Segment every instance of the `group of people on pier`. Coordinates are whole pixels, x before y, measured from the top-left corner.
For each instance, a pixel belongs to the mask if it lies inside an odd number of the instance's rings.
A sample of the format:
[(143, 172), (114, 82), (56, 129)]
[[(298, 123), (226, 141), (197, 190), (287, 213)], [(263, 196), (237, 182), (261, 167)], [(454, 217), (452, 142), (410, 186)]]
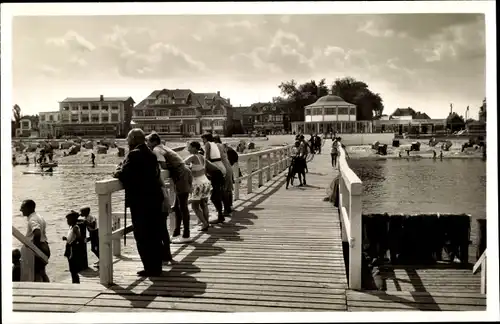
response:
[[(62, 241), (66, 241), (64, 255), (68, 260), (69, 270), (73, 283), (78, 283), (80, 282), (78, 273), (87, 267), (86, 243), (90, 242), (91, 246), (91, 250), (99, 259), (99, 241), (97, 223), (97, 219), (91, 215), (89, 207), (84, 207), (78, 212), (72, 210), (66, 216), (66, 221), (69, 227), (67, 235), (62, 237)], [(43, 216), (36, 212), (36, 202), (30, 199), (22, 201), (20, 210), (27, 219), (27, 229), (26, 238), (34, 244), (49, 259), (51, 255), (51, 251), (48, 243), (46, 230), (47, 224)], [(46, 263), (40, 258), (35, 255), (34, 262), (34, 280), (38, 282), (50, 282), (49, 278), (46, 272)], [(21, 281), (21, 251), (15, 248), (12, 253), (13, 265), (13, 281)], [(85, 237), (88, 231), (89, 237)]]
[[(232, 216), (233, 166), (237, 161), (237, 153), (228, 146), (222, 144), (220, 138), (209, 133), (202, 135), (203, 146), (199, 141), (190, 142), (187, 149), (190, 154), (185, 160), (175, 151), (161, 144), (160, 136), (155, 133), (146, 136), (141, 129), (134, 129), (129, 132), (127, 139), (129, 147), (129, 152), (124, 161), (119, 165), (113, 175), (121, 181), (125, 190), (125, 207), (130, 209), (136, 244), (144, 269), (138, 272), (138, 276), (156, 276), (161, 274), (163, 262), (173, 262), (169, 244), (183, 244), (191, 242), (189, 203), (199, 220), (199, 231), (207, 232), (212, 224), (224, 223), (226, 217)], [(168, 171), (175, 188), (175, 203), (173, 209), (175, 216), (175, 227), (172, 237), (169, 236), (167, 220), (171, 205), (165, 184), (160, 175), (160, 168)], [(216, 210), (218, 216), (209, 218), (208, 202), (210, 199)]]

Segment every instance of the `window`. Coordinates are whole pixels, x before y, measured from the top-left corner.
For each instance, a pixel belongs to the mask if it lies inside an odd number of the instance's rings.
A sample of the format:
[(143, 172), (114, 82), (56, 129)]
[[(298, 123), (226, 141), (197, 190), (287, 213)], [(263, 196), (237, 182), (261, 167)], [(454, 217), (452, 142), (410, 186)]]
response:
[(81, 110), (88, 110), (89, 109), (88, 104), (82, 104), (81, 106)]
[(180, 110), (176, 109), (175, 109), (171, 111), (171, 116), (181, 116), (182, 114), (182, 112)]
[(111, 116), (111, 122), (117, 122), (119, 121), (118, 114), (113, 113)]
[(109, 109), (109, 106), (106, 104), (102, 104), (101, 106), (101, 110), (106, 111), (106, 113)]
[(167, 95), (163, 95), (161, 96), (156, 99), (155, 104), (169, 104), (170, 102), (170, 101)]
[(111, 110), (118, 110), (119, 108), (120, 107), (116, 104), (114, 104), (111, 106)]
[(350, 108), (344, 107), (338, 107), (338, 114), (341, 115), (348, 115), (348, 109)]
[(169, 111), (165, 109), (161, 110), (159, 112), (160, 117), (161, 116), (169, 116)]
[(219, 127), (224, 126), (224, 120), (215, 120), (214, 122), (214, 126), (218, 126)]
[(109, 122), (109, 116), (107, 115), (102, 115), (101, 117), (101, 121), (102, 123), (106, 123)]
[(70, 110), (69, 105), (64, 105), (63, 108), (64, 111), (69, 111)]
[(69, 114), (65, 113), (64, 112), (61, 116), (61, 121), (64, 122), (69, 122)]
[(224, 116), (224, 111), (221, 109), (218, 108), (214, 109), (214, 110), (213, 114), (219, 116)]
[(29, 123), (30, 125), (29, 121), (23, 121), (22, 124), (22, 128), (24, 129), (28, 129), (30, 127)]
[(85, 122), (85, 123), (89, 122), (89, 115), (87, 114), (82, 114), (81, 117), (81, 122)]
[(133, 115), (136, 116), (144, 116), (144, 111), (142, 110), (137, 110), (133, 112)]
[(182, 115), (187, 116), (194, 116), (195, 114), (195, 110), (191, 108), (187, 108), (189, 109), (184, 109), (184, 114)]
[(206, 120), (202, 120), (202, 126), (205, 127), (211, 127), (211, 122), (212, 121), (208, 120), (204, 119)]
[(145, 112), (145, 116), (150, 117), (155, 116), (155, 111), (153, 110), (146, 110)]
[[(49, 120), (50, 121), (54, 121), (54, 115), (50, 115), (48, 116)], [(56, 121), (57, 119), (57, 114), (56, 116)]]
[(312, 108), (312, 115), (322, 115), (322, 108)]
[(336, 115), (336, 108), (325, 108), (325, 115)]
[(71, 122), (79, 122), (79, 118), (78, 114), (72, 114), (71, 117)]
[(352, 107), (348, 109), (350, 109), (350, 115), (356, 115), (356, 108)]
[(78, 111), (79, 110), (78, 105), (72, 105), (71, 110), (74, 111)]
[(91, 106), (91, 110), (99, 110), (99, 105), (97, 104), (92, 103)]
[(40, 121), (43, 122), (44, 122), (46, 118), (45, 119), (46, 116), (41, 114), (40, 117)]
[(193, 133), (197, 132), (196, 131), (196, 125), (195, 125), (192, 124), (188, 126), (188, 132)]
[(311, 115), (311, 110), (312, 109), (308, 108), (306, 109), (305, 110), (305, 114), (307, 115)]
[(92, 115), (91, 116), (91, 122), (94, 123), (99, 123), (99, 115), (94, 114)]

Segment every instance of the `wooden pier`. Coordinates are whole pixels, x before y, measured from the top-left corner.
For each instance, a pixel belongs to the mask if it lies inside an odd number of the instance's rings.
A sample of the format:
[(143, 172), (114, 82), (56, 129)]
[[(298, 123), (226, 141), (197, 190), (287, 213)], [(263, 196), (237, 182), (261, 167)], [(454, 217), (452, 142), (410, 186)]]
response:
[[(385, 273), (388, 284), (388, 291), (360, 291), (361, 277), (361, 230), (352, 226), (361, 222), (361, 205), (359, 179), (341, 179), (341, 215), (331, 202), (322, 201), (335, 175), (353, 176), (342, 162), (340, 171), (331, 167), (329, 152), (318, 155), (308, 164), (307, 186), (285, 189), (284, 185), (289, 155), (284, 149), (268, 155), (267, 166), (258, 161), (258, 169), (243, 176), (251, 185), (253, 176), (258, 179), (257, 190), (254, 185), (244, 193), (239, 191), (234, 215), (223, 224), (211, 228), (208, 233), (191, 232), (195, 242), (185, 245), (171, 246), (176, 264), (165, 267), (161, 277), (139, 278), (135, 273), (142, 268), (131, 233), (127, 237), (127, 246), (118, 250), (105, 274), (92, 270), (81, 272), (81, 285), (66, 283), (38, 283), (26, 282), (14, 283), (13, 293), (14, 311), (60, 312), (120, 312), (165, 311), (252, 312), (325, 311), (486, 310), (486, 295), (480, 293), (481, 277), (468, 269), (455, 270), (451, 269), (431, 270), (411, 268), (399, 269)], [(350, 255), (348, 273), (344, 259), (343, 239)], [(109, 244), (114, 245), (119, 243), (109, 232)], [(240, 157), (240, 164), (249, 157)], [(103, 279), (113, 281), (103, 285)], [(112, 245), (107, 253), (111, 255)]]

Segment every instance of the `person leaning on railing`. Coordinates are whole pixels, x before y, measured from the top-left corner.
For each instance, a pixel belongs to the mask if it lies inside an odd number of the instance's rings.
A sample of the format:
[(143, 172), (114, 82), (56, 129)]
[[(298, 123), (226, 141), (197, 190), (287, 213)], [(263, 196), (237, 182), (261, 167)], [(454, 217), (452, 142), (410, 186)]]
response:
[[(22, 202), (20, 210), (27, 219), (28, 224), (26, 238), (32, 241), (34, 245), (40, 249), (49, 259), (50, 257), (50, 249), (47, 241), (46, 228), (46, 223), (43, 217), (35, 212), (36, 204), (33, 200), (29, 199)], [(46, 273), (46, 264), (39, 257), (35, 256), (34, 265), (35, 281), (48, 282), (50, 281)]]

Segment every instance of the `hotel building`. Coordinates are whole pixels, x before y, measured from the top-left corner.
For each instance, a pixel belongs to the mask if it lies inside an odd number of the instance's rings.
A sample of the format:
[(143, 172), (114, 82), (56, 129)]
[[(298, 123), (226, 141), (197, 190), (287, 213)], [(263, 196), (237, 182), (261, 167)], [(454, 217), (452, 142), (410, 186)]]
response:
[(226, 132), (232, 120), (232, 107), (229, 100), (221, 97), (220, 92), (214, 93), (195, 93), (189, 89), (177, 89), (173, 90), (165, 89), (153, 91), (150, 95), (133, 108), (133, 121), (134, 127), (138, 127), (143, 129), (147, 133), (154, 131), (160, 134), (193, 135), (198, 135), (208, 130), (213, 132), (222, 134)]
[(51, 137), (55, 137), (56, 135), (56, 131), (55, 133), (56, 126), (60, 121), (60, 111), (53, 111), (49, 112), (40, 112), (39, 115), (39, 127), (40, 137), (44, 138)]
[(102, 94), (100, 97), (90, 98), (67, 98), (60, 102), (60, 121), (55, 127), (55, 132), (57, 136), (85, 136), (94, 137), (101, 136), (124, 137), (129, 132), (134, 100), (130, 97), (104, 97)]

